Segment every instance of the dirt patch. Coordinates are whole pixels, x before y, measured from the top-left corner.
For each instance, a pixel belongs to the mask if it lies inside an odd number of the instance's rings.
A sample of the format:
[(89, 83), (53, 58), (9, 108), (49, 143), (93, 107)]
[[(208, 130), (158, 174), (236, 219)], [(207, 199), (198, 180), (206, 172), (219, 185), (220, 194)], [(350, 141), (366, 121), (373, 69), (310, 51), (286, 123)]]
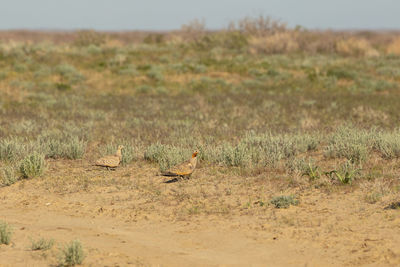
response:
[[(197, 169), (191, 180), (166, 184), (164, 178), (155, 175), (158, 169), (145, 163), (138, 163), (112, 171), (94, 168), (83, 161), (58, 161), (49, 162), (49, 171), (44, 178), (23, 181), (8, 187), (0, 188), (0, 218), (13, 226), (14, 232), (11, 245), (0, 245), (0, 266), (40, 266), (57, 264), (60, 246), (74, 239), (80, 239), (87, 254), (84, 266), (158, 266), (213, 266), (220, 265), (247, 266), (251, 265), (288, 266), (398, 266), (400, 262), (400, 209), (383, 209), (397, 198), (390, 193), (372, 205), (365, 201), (365, 188), (338, 186), (331, 190), (284, 187), (272, 179), (262, 175), (255, 177), (237, 177), (229, 172), (224, 174), (222, 170), (206, 168)], [(301, 203), (286, 209), (277, 209), (268, 203), (272, 196), (291, 193), (297, 196)], [(30, 251), (30, 238), (54, 238), (58, 244), (48, 251)]]

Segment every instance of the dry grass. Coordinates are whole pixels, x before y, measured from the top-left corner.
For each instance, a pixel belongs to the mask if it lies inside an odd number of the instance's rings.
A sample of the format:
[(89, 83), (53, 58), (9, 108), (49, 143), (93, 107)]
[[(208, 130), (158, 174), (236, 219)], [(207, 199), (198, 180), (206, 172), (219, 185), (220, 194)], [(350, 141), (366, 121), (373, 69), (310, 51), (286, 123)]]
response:
[(339, 41), (336, 44), (336, 51), (340, 54), (346, 56), (358, 56), (375, 57), (379, 56), (379, 52), (376, 49), (372, 48), (371, 44), (366, 40), (364, 39), (360, 39), (353, 37), (351, 38)]
[(386, 51), (389, 54), (400, 55), (400, 38), (397, 38), (394, 40), (387, 46)]
[[(16, 205), (36, 205), (50, 209), (60, 201), (59, 209), (74, 215), (115, 217), (127, 222), (146, 220), (182, 221), (203, 216), (229, 218), (233, 216), (255, 218), (265, 222), (271, 218), (279, 227), (300, 227), (304, 223), (284, 214), (311, 204), (303, 201), (311, 192), (340, 199), (339, 194), (349, 194), (361, 188), (363, 205), (380, 205), (394, 199), (399, 187), (398, 174), (400, 143), (398, 125), (400, 104), (398, 67), (400, 59), (389, 45), (395, 34), (319, 32), (288, 28), (283, 24), (260, 18), (256, 20), (247, 19), (223, 31), (209, 32), (199, 20), (174, 33), (119, 34), (84, 32), (55, 35), (38, 33), (1, 33), (0, 37), (13, 35), (16, 41), (4, 41), (0, 43), (0, 138), (0, 185), (7, 194), (25, 193), (25, 186), (42, 196), (31, 202), (28, 195)], [(155, 174), (188, 158), (195, 149), (200, 150), (198, 167), (189, 181), (167, 182)], [(124, 144), (122, 164), (116, 171), (97, 169), (90, 165), (103, 154), (114, 153), (118, 144)], [(297, 204), (300, 199), (299, 206), (277, 211), (270, 205), (272, 197), (280, 195), (287, 196), (273, 201), (273, 205)], [(52, 42), (37, 42), (46, 36), (59, 40)], [(49, 191), (58, 201), (46, 201)], [(82, 196), (82, 203), (76, 204), (74, 196)], [(41, 178), (20, 181), (21, 177), (37, 177)], [(12, 205), (12, 199), (8, 195), (3, 200)], [(32, 43), (20, 42), (24, 39), (32, 38)]]
[(249, 52), (253, 54), (268, 54), (287, 53), (291, 53), (299, 51), (299, 45), (296, 40), (296, 33), (286, 32), (282, 33), (277, 33), (269, 36), (263, 37), (252, 37), (249, 41)]

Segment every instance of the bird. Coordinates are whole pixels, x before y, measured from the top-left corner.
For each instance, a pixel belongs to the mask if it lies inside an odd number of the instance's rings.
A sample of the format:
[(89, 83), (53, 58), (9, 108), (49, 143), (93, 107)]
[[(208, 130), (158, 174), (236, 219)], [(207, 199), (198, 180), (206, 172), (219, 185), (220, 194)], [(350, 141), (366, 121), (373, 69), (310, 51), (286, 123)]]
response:
[(165, 176), (176, 177), (185, 178), (189, 178), (195, 169), (197, 164), (197, 157), (198, 151), (194, 151), (190, 159), (175, 166), (166, 171), (161, 173), (161, 175)]
[(96, 161), (95, 165), (98, 166), (107, 167), (107, 169), (111, 168), (114, 169), (119, 166), (120, 163), (122, 159), (122, 149), (125, 147), (121, 145), (119, 145), (117, 150), (115, 154), (113, 155), (108, 155), (101, 158)]

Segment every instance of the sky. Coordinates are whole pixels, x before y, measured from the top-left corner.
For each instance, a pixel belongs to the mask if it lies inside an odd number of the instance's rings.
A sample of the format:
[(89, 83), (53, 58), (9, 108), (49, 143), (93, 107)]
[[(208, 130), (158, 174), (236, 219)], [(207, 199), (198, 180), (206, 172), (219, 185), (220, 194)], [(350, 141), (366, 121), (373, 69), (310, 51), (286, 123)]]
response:
[(247, 16), (255, 17), (260, 15), (267, 16), (287, 23), (292, 27), (299, 25), (309, 29), (400, 29), (400, 0), (395, 0), (0, 0), (0, 30), (21, 29), (66, 30), (86, 29), (122, 31), (127, 30), (166, 30), (179, 29), (181, 25), (196, 19), (204, 20), (207, 28), (212, 29), (224, 28), (231, 22)]

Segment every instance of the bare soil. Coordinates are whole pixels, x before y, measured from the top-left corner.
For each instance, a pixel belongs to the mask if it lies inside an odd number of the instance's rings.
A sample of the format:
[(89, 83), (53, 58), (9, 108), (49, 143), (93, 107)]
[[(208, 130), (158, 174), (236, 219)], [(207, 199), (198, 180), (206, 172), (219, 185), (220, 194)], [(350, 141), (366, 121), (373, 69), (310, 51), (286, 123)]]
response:
[[(399, 197), (394, 194), (388, 194), (373, 204), (365, 200), (369, 186), (333, 186), (317, 189), (311, 186), (289, 186), (263, 174), (252, 177), (242, 177), (224, 169), (212, 168), (198, 168), (190, 180), (173, 183), (164, 183), (167, 179), (156, 175), (157, 168), (145, 162), (139, 162), (111, 171), (93, 167), (85, 161), (69, 161), (59, 160), (50, 162), (45, 177), (22, 181), (8, 187), (0, 188), (0, 219), (11, 224), (14, 230), (11, 245), (0, 245), (0, 266), (54, 266), (58, 264), (59, 248), (74, 239), (79, 239), (85, 247), (86, 256), (83, 266), (400, 266), (400, 209), (383, 209)], [(299, 205), (284, 209), (277, 209), (268, 202), (272, 196), (294, 193), (300, 201)], [(40, 237), (54, 238), (57, 244), (49, 251), (31, 251), (30, 238), (36, 239)]]

